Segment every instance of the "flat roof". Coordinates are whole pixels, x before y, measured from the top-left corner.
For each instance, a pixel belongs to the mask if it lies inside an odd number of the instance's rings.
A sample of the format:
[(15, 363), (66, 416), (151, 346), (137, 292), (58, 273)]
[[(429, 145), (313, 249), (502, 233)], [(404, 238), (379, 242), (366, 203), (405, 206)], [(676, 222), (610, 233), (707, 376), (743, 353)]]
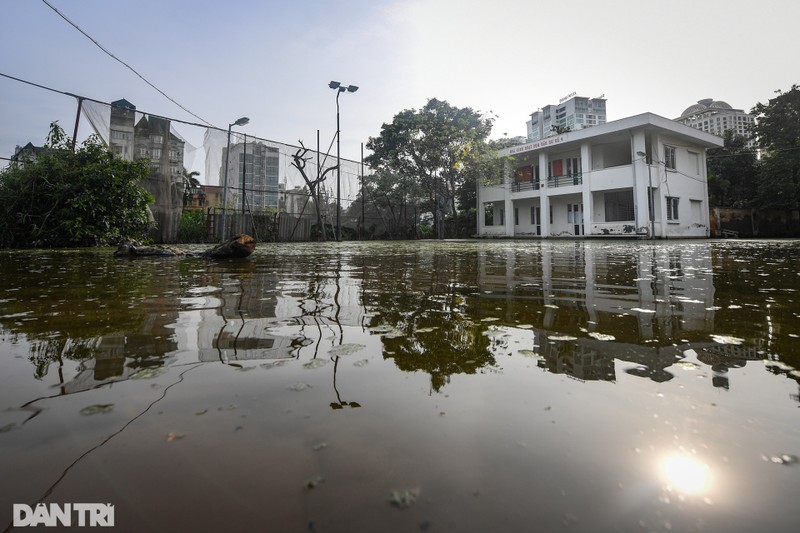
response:
[(504, 156), (549, 149), (557, 146), (561, 147), (568, 144), (579, 143), (594, 138), (613, 135), (628, 130), (641, 129), (646, 128), (660, 130), (693, 143), (709, 148), (724, 147), (724, 142), (721, 137), (707, 133), (652, 113), (644, 113), (633, 116), (578, 130), (556, 135), (542, 139), (503, 149), (497, 153)]

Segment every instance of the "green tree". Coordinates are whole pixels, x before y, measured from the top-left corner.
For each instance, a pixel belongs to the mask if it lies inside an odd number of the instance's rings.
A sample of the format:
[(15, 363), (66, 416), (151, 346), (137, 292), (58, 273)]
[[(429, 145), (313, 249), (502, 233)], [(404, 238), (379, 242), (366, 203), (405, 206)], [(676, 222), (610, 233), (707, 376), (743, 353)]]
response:
[(197, 171), (189, 171), (185, 167), (182, 174), (183, 184), (183, 205), (185, 206), (191, 203), (191, 197), (194, 192), (200, 190), (201, 184), (197, 177), (201, 174)]
[(707, 160), (709, 192), (709, 198), (711, 206), (739, 208), (751, 207), (756, 195), (759, 173), (759, 165), (755, 151), (747, 147), (748, 138), (737, 134), (733, 130), (726, 130), (724, 134), (724, 147), (710, 150), (707, 155)]
[(480, 150), (491, 131), (494, 119), (470, 108), (458, 108), (438, 99), (430, 99), (421, 110), (404, 110), (397, 114), (391, 124), (383, 124), (380, 135), (369, 139), (367, 146), (373, 153), (366, 160), (373, 168), (389, 170), (419, 187), (424, 195), (426, 205), (419, 208), (433, 212), (437, 238), (445, 237), (444, 218), (446, 213), (455, 216), (459, 207), (468, 210), (471, 206), (458, 206), (456, 202), (458, 190), (464, 185), (466, 165), (475, 152)]
[(76, 152), (72, 151), (72, 142), (57, 124), (53, 122), (44, 150), (34, 157), (12, 164), (0, 172), (0, 247), (64, 247), (114, 244), (125, 238), (143, 238), (151, 226), (148, 204), (154, 199), (139, 183), (149, 175), (147, 161), (125, 161), (115, 156), (95, 137), (89, 138)]
[(766, 104), (758, 103), (751, 112), (756, 116), (755, 133), (763, 150), (762, 164), (756, 199), (757, 206), (766, 209), (786, 209), (797, 210), (800, 206), (800, 86), (794, 84), (788, 92), (776, 91), (777, 96), (771, 99)]

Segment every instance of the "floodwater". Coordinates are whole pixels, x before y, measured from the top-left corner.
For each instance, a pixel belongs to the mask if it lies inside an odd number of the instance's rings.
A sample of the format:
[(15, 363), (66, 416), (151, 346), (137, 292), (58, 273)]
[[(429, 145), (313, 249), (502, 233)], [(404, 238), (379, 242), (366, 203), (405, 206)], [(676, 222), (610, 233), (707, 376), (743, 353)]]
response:
[(115, 531), (726, 531), (800, 531), (800, 396), (800, 241), (448, 241), (320, 244), (263, 244), (248, 260), (212, 262), (193, 257), (116, 259), (110, 250), (0, 253), (0, 528), (11, 526), (13, 504), (105, 503), (113, 505)]

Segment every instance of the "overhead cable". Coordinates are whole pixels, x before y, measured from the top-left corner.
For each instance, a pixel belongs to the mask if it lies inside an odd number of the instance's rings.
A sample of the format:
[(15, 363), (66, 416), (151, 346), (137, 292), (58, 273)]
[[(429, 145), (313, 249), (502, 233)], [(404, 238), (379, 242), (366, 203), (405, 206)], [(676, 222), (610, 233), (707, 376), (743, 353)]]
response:
[(86, 32), (57, 9), (47, 0), (41, 1), (50, 8), (64, 20), (85, 36), (100, 49), (109, 56), (126, 67), (138, 77), (170, 101), (192, 116), (209, 126), (214, 125), (192, 112), (172, 98), (148, 80), (127, 63), (117, 57)]

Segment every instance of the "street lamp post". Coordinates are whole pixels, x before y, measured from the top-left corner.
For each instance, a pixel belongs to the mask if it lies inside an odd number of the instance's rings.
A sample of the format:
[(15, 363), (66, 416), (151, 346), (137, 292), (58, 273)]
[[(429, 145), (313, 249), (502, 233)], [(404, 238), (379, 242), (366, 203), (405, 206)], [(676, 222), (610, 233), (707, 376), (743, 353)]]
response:
[(339, 95), (344, 91), (353, 92), (358, 90), (359, 86), (350, 85), (345, 87), (343, 84), (337, 81), (332, 81), (328, 84), (330, 88), (336, 90), (336, 128), (337, 150), (337, 202), (336, 225), (337, 229), (336, 234), (336, 240), (341, 242), (341, 179), (340, 156), (340, 124), (339, 101)]
[(223, 204), (223, 212), (221, 234), (221, 240), (225, 241), (226, 235), (227, 201), (228, 179), (228, 171), (230, 156), (230, 146), (231, 128), (234, 126), (242, 126), (249, 123), (249, 117), (241, 117), (233, 123), (229, 124), (227, 135), (227, 144), (224, 171), (223, 198), (222, 202)]
[[(646, 161), (648, 168), (649, 185), (648, 192), (649, 206), (648, 206), (650, 226), (650, 235), (651, 239), (655, 239), (654, 228), (654, 209), (655, 209), (653, 196), (652, 181), (651, 164)], [(646, 153), (641, 151), (637, 151), (638, 156), (646, 158)]]

